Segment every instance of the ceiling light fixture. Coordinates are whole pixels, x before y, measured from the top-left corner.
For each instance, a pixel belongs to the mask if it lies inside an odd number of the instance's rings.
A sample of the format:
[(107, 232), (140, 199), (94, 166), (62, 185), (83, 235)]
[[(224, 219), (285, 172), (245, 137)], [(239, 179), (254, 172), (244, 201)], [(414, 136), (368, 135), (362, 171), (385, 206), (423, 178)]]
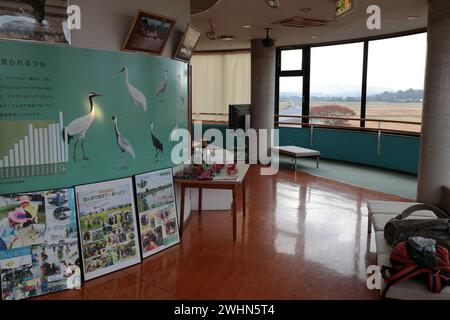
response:
[(253, 27), (252, 25), (243, 25), (242, 28), (249, 29)]
[(237, 38), (235, 36), (229, 35), (222, 35), (221, 37), (220, 35), (220, 40), (225, 41), (233, 41)]
[(419, 19), (419, 16), (408, 16), (408, 20), (414, 20)]
[(278, 8), (280, 4), (279, 1), (280, 0), (265, 0), (265, 1), (267, 4), (268, 5), (272, 8), (274, 9)]

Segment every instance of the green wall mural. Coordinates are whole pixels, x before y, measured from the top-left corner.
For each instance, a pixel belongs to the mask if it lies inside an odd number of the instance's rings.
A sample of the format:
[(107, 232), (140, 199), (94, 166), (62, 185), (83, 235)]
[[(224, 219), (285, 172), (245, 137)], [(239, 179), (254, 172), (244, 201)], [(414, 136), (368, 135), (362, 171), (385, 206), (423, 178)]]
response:
[(165, 58), (147, 55), (77, 48), (63, 46), (7, 41), (0, 41), (0, 194), (49, 189), (120, 178), (172, 166), (171, 150), (174, 145), (169, 138), (175, 128), (188, 128), (188, 69), (185, 63)]

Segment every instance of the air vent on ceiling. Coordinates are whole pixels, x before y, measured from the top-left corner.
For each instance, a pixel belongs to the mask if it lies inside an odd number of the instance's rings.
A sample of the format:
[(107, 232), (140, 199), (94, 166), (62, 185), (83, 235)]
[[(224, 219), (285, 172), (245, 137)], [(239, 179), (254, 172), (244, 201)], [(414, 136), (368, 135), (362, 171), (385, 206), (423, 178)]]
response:
[(327, 21), (307, 18), (304, 18), (297, 16), (285, 19), (274, 22), (271, 24), (275, 24), (284, 26), (288, 27), (305, 28), (318, 27), (323, 26), (327, 24)]

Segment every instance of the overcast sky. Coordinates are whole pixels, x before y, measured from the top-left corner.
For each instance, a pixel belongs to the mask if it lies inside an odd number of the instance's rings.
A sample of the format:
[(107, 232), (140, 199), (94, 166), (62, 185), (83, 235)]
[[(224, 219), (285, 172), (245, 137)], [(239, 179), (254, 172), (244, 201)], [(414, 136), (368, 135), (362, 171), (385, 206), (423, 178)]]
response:
[[(384, 91), (392, 91), (412, 89), (423, 89), (426, 59), (426, 33), (417, 35), (373, 41), (369, 45), (368, 87), (369, 93)], [(363, 43), (357, 43), (333, 46), (312, 48), (311, 57), (311, 93), (329, 95), (360, 95), (363, 58)], [(281, 80), (280, 85), (281, 92), (298, 92), (301, 85), (301, 78), (286, 78)], [(283, 65), (296, 66), (300, 65), (297, 52), (293, 52), (283, 55)]]

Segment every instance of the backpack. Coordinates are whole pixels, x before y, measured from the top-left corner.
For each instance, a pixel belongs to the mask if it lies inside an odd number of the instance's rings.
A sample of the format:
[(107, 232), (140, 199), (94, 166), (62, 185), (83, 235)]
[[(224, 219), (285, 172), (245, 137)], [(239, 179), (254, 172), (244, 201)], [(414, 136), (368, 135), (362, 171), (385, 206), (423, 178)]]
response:
[[(435, 239), (440, 246), (443, 246), (450, 250), (450, 221), (448, 216), (445, 212), (438, 208), (430, 205), (422, 204), (418, 204), (410, 207), (405, 210), (399, 215), (389, 221), (384, 228), (384, 237), (388, 243), (394, 246), (408, 239), (409, 237), (418, 236), (425, 238)], [(405, 219), (412, 213), (421, 210), (428, 210), (433, 212), (439, 218), (421, 219)]]
[(406, 241), (402, 242), (395, 247), (392, 252), (389, 259), (391, 263), (392, 267), (383, 266), (381, 270), (386, 285), (382, 293), (382, 297), (385, 297), (391, 286), (399, 284), (412, 278), (423, 279), (428, 283), (429, 290), (435, 293), (440, 293), (444, 287), (450, 284), (450, 268), (449, 251), (444, 247), (437, 245), (435, 240), (431, 239), (427, 239), (420, 237), (411, 237)]

